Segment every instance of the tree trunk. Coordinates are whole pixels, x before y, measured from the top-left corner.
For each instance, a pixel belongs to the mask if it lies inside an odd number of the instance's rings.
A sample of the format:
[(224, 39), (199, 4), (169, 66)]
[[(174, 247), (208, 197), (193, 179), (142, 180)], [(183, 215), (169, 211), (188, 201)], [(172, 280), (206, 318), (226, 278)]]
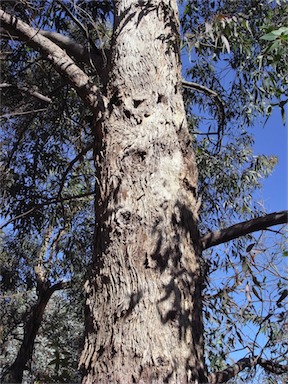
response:
[(38, 333), (42, 320), (45, 309), (51, 296), (56, 289), (53, 289), (53, 287), (43, 287), (39, 294), (37, 303), (33, 306), (30, 313), (25, 325), (24, 330), (24, 335), (22, 343), (15, 360), (9, 368), (2, 379), (4, 383), (22, 383), (23, 378), (23, 374), (28, 362), (32, 359), (32, 355), (34, 347), (36, 337)]
[(86, 317), (86, 341), (80, 363), (84, 373), (83, 383), (181, 383), (206, 381), (203, 352), (201, 248), (197, 226), (197, 172), (186, 121), (181, 90), (177, 4), (172, 0), (142, 2), (133, 0), (115, 0), (115, 14), (111, 66), (107, 90), (108, 103), (107, 112), (102, 121), (95, 125), (95, 157), (97, 172), (98, 192), (95, 204), (96, 223), (95, 236), (95, 255), (89, 281), (86, 285), (87, 296)]

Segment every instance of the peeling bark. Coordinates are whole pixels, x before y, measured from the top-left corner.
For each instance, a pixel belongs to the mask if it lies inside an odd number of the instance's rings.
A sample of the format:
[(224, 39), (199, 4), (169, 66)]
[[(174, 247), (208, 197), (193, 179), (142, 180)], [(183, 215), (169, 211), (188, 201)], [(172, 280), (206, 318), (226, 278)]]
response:
[(83, 383), (127, 383), (202, 382), (206, 381), (203, 353), (203, 337), (201, 291), (202, 287), (201, 262), (201, 248), (198, 242), (196, 189), (197, 183), (197, 172), (186, 121), (181, 91), (177, 5), (175, 1), (152, 1), (143, 6), (138, 1), (115, 1), (115, 24), (113, 40), (111, 70), (107, 90), (107, 96), (110, 102), (102, 123), (98, 122), (95, 128), (95, 159), (97, 172), (98, 190), (95, 206), (96, 221), (94, 262), (89, 280), (86, 284), (87, 297), (86, 318), (86, 343), (80, 362), (84, 373)]

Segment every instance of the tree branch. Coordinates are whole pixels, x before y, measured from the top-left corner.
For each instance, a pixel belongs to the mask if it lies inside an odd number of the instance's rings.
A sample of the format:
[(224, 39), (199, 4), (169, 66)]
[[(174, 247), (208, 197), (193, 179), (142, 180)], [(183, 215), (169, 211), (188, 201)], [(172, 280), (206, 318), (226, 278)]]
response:
[[(107, 75), (104, 69), (105, 65), (104, 64), (103, 54), (101, 50), (95, 47), (92, 52), (81, 44), (77, 43), (71, 38), (54, 31), (38, 30), (38, 34), (46, 37), (68, 53), (68, 55), (74, 57), (77, 61), (85, 63), (90, 66), (92, 65), (96, 70), (98, 75), (102, 78)], [(22, 41), (28, 41), (23, 36), (13, 35), (14, 31), (9, 26), (5, 29), (0, 27), (0, 37), (7, 39), (18, 39)]]
[(277, 212), (243, 222), (230, 226), (230, 227), (215, 231), (207, 234), (201, 238), (202, 248), (204, 250), (214, 246), (237, 238), (259, 230), (264, 230), (269, 227), (281, 224), (288, 224), (288, 211), (280, 211), (282, 212)]
[(221, 145), (222, 137), (224, 132), (225, 124), (225, 112), (224, 103), (218, 93), (204, 86), (197, 83), (185, 81), (186, 80), (182, 80), (182, 84), (184, 88), (196, 90), (197, 91), (205, 94), (211, 98), (213, 98), (212, 99), (216, 105), (218, 110), (218, 131), (217, 133), (219, 137), (218, 143), (217, 144), (217, 148), (220, 149)]
[(35, 49), (41, 52), (41, 54), (51, 62), (56, 70), (61, 74), (66, 77), (70, 84), (74, 87), (78, 94), (88, 107), (95, 111), (103, 110), (104, 104), (104, 100), (96, 85), (90, 81), (89, 77), (79, 68), (65, 51), (56, 44), (36, 30), (14, 16), (7, 13), (0, 9), (0, 19), (2, 26), (10, 32), (11, 31), (21, 40), (27, 41), (27, 43)]
[(93, 65), (100, 77), (102, 77), (107, 74), (104, 70), (104, 62), (102, 52), (97, 48), (95, 48), (91, 51), (82, 45), (76, 42), (72, 39), (59, 33), (55, 32), (41, 30), (40, 34), (48, 38), (60, 47), (66, 50), (68, 54), (72, 56), (77, 60), (85, 63), (91, 66), (91, 61)]
[(258, 359), (258, 364), (265, 370), (271, 373), (273, 373), (279, 375), (281, 374), (288, 373), (288, 365), (282, 365), (280, 364), (269, 360), (265, 360), (261, 358)]
[(23, 373), (27, 362), (31, 359), (35, 343), (35, 340), (42, 322), (44, 313), (48, 303), (51, 297), (55, 291), (67, 288), (69, 286), (69, 282), (65, 282), (61, 281), (51, 286), (50, 286), (48, 280), (46, 285), (41, 286), (41, 288), (38, 292), (38, 298), (37, 302), (33, 305), (26, 320), (24, 327), (24, 333), (20, 348), (14, 361), (8, 369), (7, 372), (4, 372), (5, 382), (14, 382), (21, 383), (23, 379)]
[(87, 152), (93, 148), (93, 143), (90, 143), (84, 148), (82, 150), (69, 164), (63, 175), (61, 180), (60, 185), (58, 196), (60, 199), (62, 191), (63, 190), (67, 175), (72, 169), (75, 163), (77, 163), (79, 159), (81, 159)]
[(228, 381), (230, 379), (234, 377), (240, 372), (244, 370), (246, 368), (250, 368), (256, 365), (257, 363), (257, 359), (249, 358), (243, 358), (236, 363), (232, 365), (227, 367), (225, 370), (216, 372), (209, 375), (208, 383), (211, 384), (215, 384), (224, 383)]
[(27, 93), (43, 102), (50, 103), (53, 101), (48, 97), (44, 95), (43, 95), (34, 89), (32, 88), (33, 89), (23, 86), (18, 86), (13, 84), (5, 83), (1, 83), (0, 85), (0, 89), (13, 89), (13, 88), (18, 90), (21, 92)]
[[(219, 99), (219, 95), (214, 91), (204, 86), (194, 82), (189, 82), (185, 80), (182, 80), (182, 83), (183, 87), (190, 89), (193, 89), (205, 94), (209, 96), (210, 97), (218, 97)], [(221, 102), (222, 104), (222, 101)]]
[(91, 49), (84, 48), (85, 54), (84, 58), (85, 57), (87, 64), (92, 64), (92, 65), (97, 71), (100, 76), (102, 75), (106, 76), (107, 74), (105, 70), (106, 65), (107, 51), (98, 49), (90, 36), (88, 31), (85, 27), (80, 21), (80, 20), (76, 18), (70, 10), (62, 1), (58, 0), (55, 1), (65, 10), (65, 11), (69, 16), (85, 35), (89, 43), (93, 50), (91, 53)]
[(279, 374), (288, 373), (288, 365), (285, 366), (272, 361), (265, 360), (259, 357), (251, 357), (249, 358), (245, 358), (241, 359), (236, 363), (232, 365), (227, 367), (225, 370), (210, 374), (208, 381), (209, 384), (215, 384), (224, 383), (235, 376), (246, 368), (251, 368), (259, 364), (263, 368), (271, 373)]
[(66, 201), (74, 200), (75, 199), (79, 199), (95, 195), (95, 191), (91, 191), (93, 192), (88, 192), (77, 195), (66, 196), (61, 198), (54, 198), (54, 197), (47, 200), (46, 202), (40, 203), (36, 205), (30, 209), (10, 219), (0, 226), (0, 230), (2, 229), (11, 223), (17, 220), (26, 216), (28, 216), (34, 212), (36, 210), (42, 207), (47, 206), (53, 204), (61, 204)]
[(42, 109), (37, 109), (26, 111), (17, 111), (1, 115), (0, 117), (2, 118), (6, 118), (8, 119), (14, 116), (21, 116), (30, 114), (34, 114), (39, 112), (43, 112), (47, 111), (47, 108), (40, 108)]

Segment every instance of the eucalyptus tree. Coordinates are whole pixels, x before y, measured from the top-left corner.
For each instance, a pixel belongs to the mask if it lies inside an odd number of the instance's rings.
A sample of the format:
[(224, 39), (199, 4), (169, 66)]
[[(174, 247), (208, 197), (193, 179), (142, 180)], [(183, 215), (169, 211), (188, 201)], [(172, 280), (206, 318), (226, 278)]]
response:
[[(272, 170), (276, 158), (253, 157), (252, 139), (246, 131), (256, 114), (268, 112), (277, 104), (283, 112), (285, 104), (285, 56), (287, 52), (287, 31), (285, 27), (285, 3), (272, 4), (268, 1), (214, 2), (185, 1), (181, 6), (181, 33), (176, 0), (67, 2), (40, 1), (2, 1), (0, 14), (2, 42), (2, 89), (3, 215), (7, 217), (6, 249), (13, 249), (10, 238), (24, 252), (11, 269), (19, 272), (19, 262), (24, 263), (27, 270), (21, 290), (32, 284), (36, 298), (24, 323), (21, 346), (5, 377), (6, 381), (22, 382), (24, 368), (31, 359), (35, 341), (48, 301), (56, 290), (81, 283), (86, 273), (85, 343), (80, 362), (84, 383), (101, 382), (224, 382), (242, 370), (259, 365), (271, 373), (283, 374), (288, 370), (283, 363), (285, 340), (279, 345), (281, 326), (285, 321), (282, 308), (285, 292), (283, 286), (284, 276), (277, 272), (278, 284), (268, 312), (252, 305), (252, 291), (263, 309), (265, 276), (261, 282), (254, 272), (259, 266), (250, 255), (261, 240), (239, 240), (219, 256), (217, 252), (207, 253), (213, 247), (287, 221), (287, 211), (266, 215), (253, 203), (252, 194), (260, 179)], [(248, 355), (227, 369), (223, 366), (225, 358), (238, 342), (245, 347), (242, 330), (232, 324), (235, 319), (245, 325), (251, 320), (258, 328)], [(181, 73), (180, 47), (187, 49), (191, 60), (186, 73), (192, 81), (183, 80)], [(257, 336), (260, 331), (269, 332), (268, 359), (264, 358), (264, 347), (259, 352)], [(222, 268), (227, 272), (227, 283), (214, 289), (212, 277)], [(247, 305), (240, 306), (236, 301), (244, 288)], [(231, 69), (232, 76), (223, 78), (224, 63)], [(277, 255), (271, 255), (263, 274), (270, 268)], [(225, 336), (221, 338), (221, 322), (227, 324)], [(205, 126), (197, 114), (212, 122)], [(204, 334), (208, 340), (205, 359)], [(217, 349), (221, 352), (221, 361), (216, 359)], [(248, 276), (255, 286), (249, 289)], [(223, 371), (208, 373), (215, 368)], [(213, 327), (215, 317), (219, 322)]]

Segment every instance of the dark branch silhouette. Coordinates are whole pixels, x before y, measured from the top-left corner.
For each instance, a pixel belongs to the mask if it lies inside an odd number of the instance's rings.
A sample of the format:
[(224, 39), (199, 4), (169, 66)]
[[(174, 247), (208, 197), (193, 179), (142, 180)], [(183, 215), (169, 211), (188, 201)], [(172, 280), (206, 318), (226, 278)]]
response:
[(288, 224), (288, 211), (281, 211), (273, 213), (253, 219), (230, 226), (230, 227), (215, 231), (207, 234), (201, 238), (202, 248), (204, 250), (209, 248), (229, 241), (248, 234), (256, 231), (263, 230), (267, 229), (269, 227), (281, 224)]
[(63, 175), (61, 180), (60, 185), (58, 196), (58, 198), (61, 198), (62, 190), (63, 190), (67, 175), (72, 169), (75, 163), (77, 163), (87, 152), (93, 148), (93, 143), (90, 143), (84, 148), (82, 150), (69, 164)]
[(95, 195), (95, 191), (90, 191), (88, 192), (77, 195), (66, 196), (61, 198), (54, 197), (49, 199), (47, 199), (47, 201), (40, 203), (34, 206), (30, 209), (10, 219), (0, 226), (0, 229), (2, 229), (11, 223), (26, 216), (27, 216), (31, 215), (34, 211), (42, 207), (49, 205), (56, 204), (60, 204), (66, 201), (83, 198)]
[(208, 384), (217, 384), (224, 383), (234, 377), (240, 372), (247, 368), (251, 368), (257, 365), (257, 364), (270, 373), (279, 374), (288, 373), (288, 366), (279, 364), (279, 363), (268, 360), (263, 359), (259, 357), (252, 357), (246, 358), (241, 359), (236, 363), (232, 365), (227, 367), (225, 370), (210, 374)]
[(216, 106), (218, 111), (218, 132), (216, 133), (218, 136), (217, 150), (220, 150), (221, 146), (222, 138), (224, 133), (225, 125), (225, 112), (224, 103), (218, 93), (204, 86), (194, 82), (190, 82), (183, 80), (182, 79), (182, 84), (184, 88), (195, 90), (204, 94), (208, 96), (212, 99)]
[(38, 300), (31, 309), (28, 317), (26, 322), (24, 326), (24, 336), (19, 350), (15, 360), (13, 363), (4, 374), (5, 380), (13, 382), (21, 383), (23, 379), (23, 374), (25, 367), (27, 363), (32, 357), (35, 341), (39, 329), (42, 322), (44, 312), (51, 297), (54, 292), (60, 290), (64, 289), (68, 287), (70, 283), (68, 282), (59, 282), (51, 286), (50, 287), (49, 281), (44, 280), (42, 285), (37, 284), (38, 288)]

